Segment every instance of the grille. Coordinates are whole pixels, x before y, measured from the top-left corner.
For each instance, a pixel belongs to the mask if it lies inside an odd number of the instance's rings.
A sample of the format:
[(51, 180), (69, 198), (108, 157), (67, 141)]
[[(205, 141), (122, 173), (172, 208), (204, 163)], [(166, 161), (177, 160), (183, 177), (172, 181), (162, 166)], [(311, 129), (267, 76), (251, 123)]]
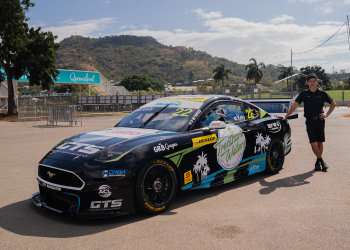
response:
[(85, 183), (74, 174), (75, 173), (65, 171), (58, 169), (42, 165), (39, 165), (38, 170), (38, 176), (42, 179), (48, 182), (59, 185), (69, 187), (73, 187), (74, 189), (81, 188), (84, 184)]
[(46, 205), (50, 207), (64, 212), (68, 212), (72, 206), (75, 206), (75, 208), (78, 206), (79, 202), (77, 198), (77, 197), (59, 192), (57, 191), (48, 189), (43, 187), (39, 185), (40, 193), (40, 194), (44, 199), (42, 200)]

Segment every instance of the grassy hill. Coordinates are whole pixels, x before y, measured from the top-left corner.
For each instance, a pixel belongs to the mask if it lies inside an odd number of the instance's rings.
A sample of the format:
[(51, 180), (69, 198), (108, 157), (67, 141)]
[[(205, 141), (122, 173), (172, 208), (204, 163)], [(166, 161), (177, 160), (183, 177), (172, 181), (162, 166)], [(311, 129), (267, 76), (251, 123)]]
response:
[[(62, 41), (57, 58), (56, 64), (59, 69), (69, 69), (95, 71), (99, 71), (108, 79), (116, 81), (121, 81), (126, 75), (139, 74), (147, 75), (163, 83), (170, 83), (209, 78), (213, 76), (212, 72), (214, 68), (222, 63), (228, 68), (232, 70), (234, 75), (229, 77), (230, 83), (244, 83), (246, 74), (245, 65), (230, 61), (224, 58), (214, 57), (203, 51), (198, 51), (181, 46), (172, 47), (161, 44), (152, 37), (142, 37), (122, 35), (100, 38), (87, 38), (79, 36), (73, 36)], [(276, 80), (280, 70), (276, 66), (268, 65), (263, 69), (264, 75), (262, 82), (272, 82)]]

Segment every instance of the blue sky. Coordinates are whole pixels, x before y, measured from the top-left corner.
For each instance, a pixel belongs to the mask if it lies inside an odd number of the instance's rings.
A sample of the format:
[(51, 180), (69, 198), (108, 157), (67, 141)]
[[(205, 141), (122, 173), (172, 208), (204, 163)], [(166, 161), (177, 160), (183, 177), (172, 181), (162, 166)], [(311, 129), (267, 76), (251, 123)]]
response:
[[(58, 41), (75, 34), (92, 37), (126, 34), (141, 36), (152, 36), (161, 43), (167, 45), (193, 47), (197, 50), (205, 51), (213, 56), (223, 57), (246, 65), (251, 57), (267, 64), (276, 64), (290, 65), (290, 49), (294, 52), (302, 52), (316, 47), (335, 33), (346, 20), (346, 15), (350, 13), (350, 0), (282, 0), (224, 1), (220, 0), (212, 1), (187, 0), (169, 1), (133, 1), (107, 0), (109, 1), (73, 0), (69, 1), (37, 0), (36, 5), (27, 15), (31, 18), (30, 25), (52, 31), (58, 37)], [(336, 71), (345, 70), (350, 73), (350, 52), (345, 25), (332, 40), (320, 48), (308, 53), (300, 55), (293, 55), (293, 65), (298, 68), (308, 65), (320, 65), (331, 74), (333, 65)]]

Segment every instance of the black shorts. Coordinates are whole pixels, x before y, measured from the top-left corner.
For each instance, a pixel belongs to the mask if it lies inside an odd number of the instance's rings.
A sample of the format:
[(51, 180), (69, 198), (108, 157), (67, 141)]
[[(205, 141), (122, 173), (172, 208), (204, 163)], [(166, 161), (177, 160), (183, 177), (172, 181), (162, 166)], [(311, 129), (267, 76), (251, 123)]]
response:
[(306, 120), (306, 129), (309, 139), (310, 143), (317, 142), (325, 142), (325, 120), (321, 120), (317, 119), (318, 120)]

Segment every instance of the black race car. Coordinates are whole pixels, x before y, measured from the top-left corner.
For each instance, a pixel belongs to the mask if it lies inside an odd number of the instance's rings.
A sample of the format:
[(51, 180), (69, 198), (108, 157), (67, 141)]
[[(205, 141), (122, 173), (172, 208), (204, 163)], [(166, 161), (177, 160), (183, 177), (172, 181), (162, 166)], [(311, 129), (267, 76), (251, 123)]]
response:
[(115, 127), (93, 131), (66, 139), (51, 149), (39, 163), (37, 177), (39, 184), (39, 192), (32, 195), (31, 199), (37, 207), (80, 218), (98, 218), (133, 213), (138, 210), (156, 214), (169, 208), (175, 197), (178, 190), (188, 190), (206, 188), (231, 182), (237, 179), (263, 171), (273, 174), (278, 173), (282, 168), (285, 156), (291, 151), (291, 130), (288, 122), (272, 116), (254, 104), (236, 98), (225, 96), (186, 96), (162, 98), (151, 102), (134, 111), (119, 122)]

